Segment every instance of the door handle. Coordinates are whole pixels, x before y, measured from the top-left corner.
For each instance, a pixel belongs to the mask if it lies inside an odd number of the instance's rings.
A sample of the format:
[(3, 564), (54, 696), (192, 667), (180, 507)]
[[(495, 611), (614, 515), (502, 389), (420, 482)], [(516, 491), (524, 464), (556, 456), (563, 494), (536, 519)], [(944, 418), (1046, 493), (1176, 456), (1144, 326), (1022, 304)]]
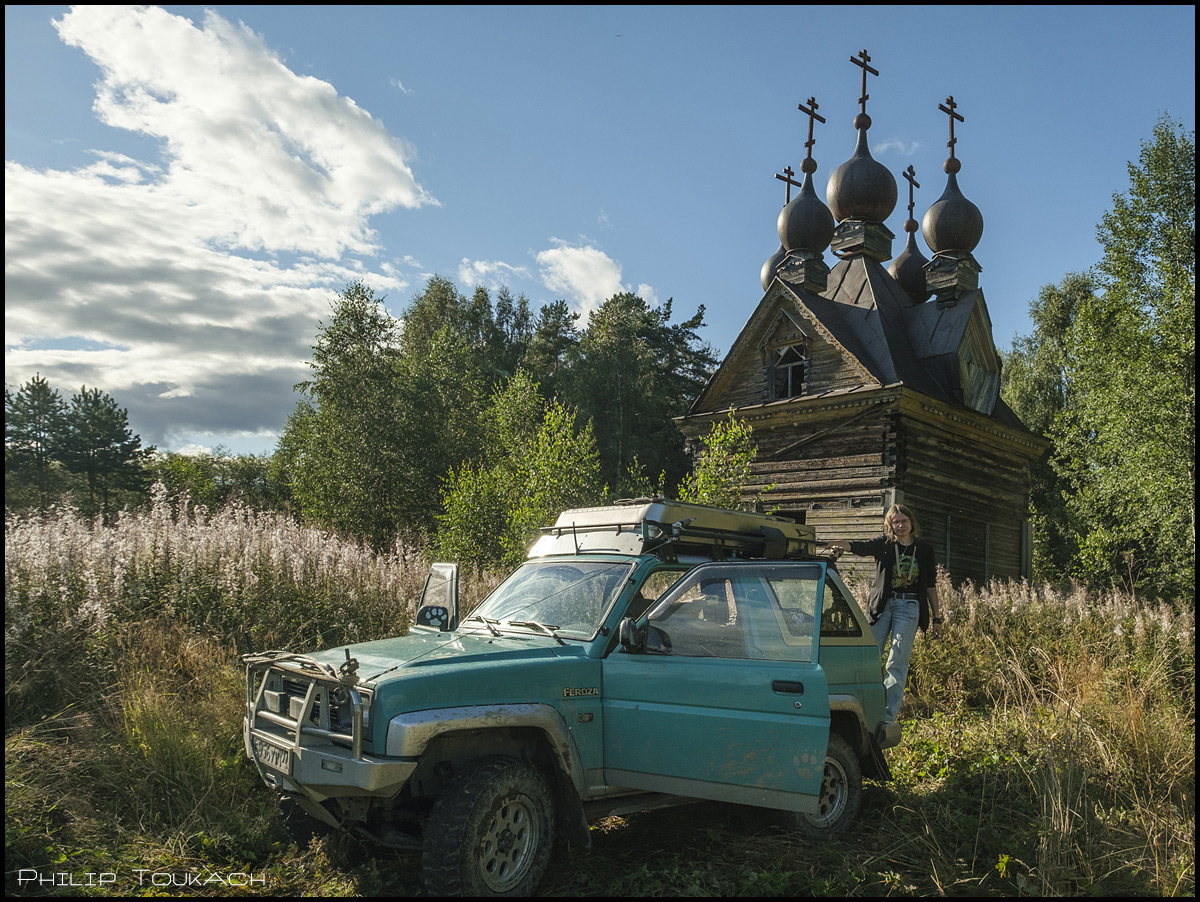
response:
[(794, 681), (776, 680), (772, 682), (772, 689), (776, 692), (796, 694), (803, 694), (804, 688), (802, 682)]

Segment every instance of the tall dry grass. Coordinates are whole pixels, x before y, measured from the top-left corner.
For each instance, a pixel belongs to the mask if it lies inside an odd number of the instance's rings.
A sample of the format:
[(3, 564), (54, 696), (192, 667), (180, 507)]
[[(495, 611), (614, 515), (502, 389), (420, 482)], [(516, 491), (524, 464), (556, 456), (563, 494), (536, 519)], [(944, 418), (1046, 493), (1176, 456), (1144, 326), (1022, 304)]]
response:
[(399, 546), (382, 555), (323, 531), (301, 527), (287, 517), (234, 505), (216, 512), (170, 500), (157, 487), (149, 511), (124, 514), (110, 526), (65, 509), (34, 517), (5, 517), (5, 672), (6, 858), (10, 867), (68, 870), (74, 860), (90, 873), (115, 857), (131, 867), (154, 867), (196, 845), (204, 855), (257, 856), (277, 817), (274, 802), (243, 759), (240, 730), (243, 692), (239, 653), (272, 648), (313, 649), (403, 633), (408, 628), (426, 567), (415, 550)]
[(68, 510), (27, 518), (7, 517), (5, 535), (5, 634), (6, 724), (14, 711), (29, 710), (41, 715), (55, 713), (103, 688), (123, 666), (129, 633), (150, 620), (206, 637), (232, 653), (275, 648), (308, 650), (405, 632), (422, 585), (424, 565), (415, 551), (399, 545), (384, 555), (326, 532), (303, 527), (281, 514), (257, 512), (236, 503), (217, 512), (170, 501), (158, 486), (149, 511), (125, 513), (111, 527)]
[[(1079, 585), (1059, 589), (1007, 582), (954, 588), (944, 580), (940, 588), (947, 619), (944, 640), (918, 642), (904, 715), (914, 717), (908, 740), (961, 749), (949, 752), (940, 778), (950, 800), (978, 792), (982, 781), (991, 780), (992, 804), (1008, 807), (1009, 824), (990, 824), (993, 837), (1008, 835), (1011, 845), (983, 865), (1021, 877), (1019, 884), (1048, 895), (1073, 895), (1101, 886), (1133, 894), (1190, 895), (1195, 885), (1195, 611), (1159, 601), (1146, 601), (1124, 593), (1091, 591)], [(969, 741), (946, 734), (954, 723), (972, 732)], [(1014, 828), (1021, 818), (1031, 818), (1033, 829), (1024, 833)]]
[[(151, 509), (104, 526), (64, 510), (43, 518), (5, 519), (6, 865), (57, 871), (230, 868), (270, 871), (270, 892), (304, 895), (398, 892), (386, 861), (331, 857), (330, 846), (288, 847), (272, 798), (243, 758), (239, 652), (277, 647), (305, 650), (400, 633), (409, 623), (427, 565), (414, 550), (398, 547), (382, 555), (281, 517), (234, 506), (213, 514), (169, 501), (159, 492)], [(720, 834), (694, 862), (682, 848), (642, 863), (645, 879), (630, 880), (628, 861), (591, 859), (592, 894), (637, 895), (653, 882), (659, 894), (683, 894), (694, 884), (714, 894), (747, 894), (750, 883), (728, 882), (753, 862), (753, 891), (786, 894), (1195, 894), (1195, 610), (1115, 593), (1008, 583), (954, 587), (942, 579), (945, 639), (917, 642), (904, 712), (905, 740), (888, 754), (896, 781), (870, 790), (861, 827), (832, 851), (746, 834), (735, 824), (710, 827)], [(497, 580), (489, 575), (467, 584), (463, 607), (470, 608)]]

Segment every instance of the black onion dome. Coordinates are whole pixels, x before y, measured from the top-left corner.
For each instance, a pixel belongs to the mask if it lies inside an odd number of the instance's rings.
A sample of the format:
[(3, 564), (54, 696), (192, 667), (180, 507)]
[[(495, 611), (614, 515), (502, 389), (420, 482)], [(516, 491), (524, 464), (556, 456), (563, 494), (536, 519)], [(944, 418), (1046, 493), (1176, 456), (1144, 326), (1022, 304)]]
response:
[[(887, 168), (873, 159), (868, 148), (866, 128), (860, 126), (854, 155), (832, 173), (826, 189), (829, 206), (838, 222), (849, 220), (883, 223), (894, 209), (897, 199), (897, 186), (894, 177)], [(861, 114), (856, 119), (856, 124), (866, 116)]]
[(818, 254), (823, 253), (833, 240), (835, 225), (833, 215), (817, 195), (812, 185), (811, 172), (806, 172), (799, 194), (783, 207), (777, 219), (777, 229), (784, 251), (807, 251)]
[(956, 172), (949, 164), (958, 160), (947, 160), (948, 179), (946, 188), (942, 195), (929, 209), (923, 218), (922, 232), (928, 246), (936, 253), (955, 251), (969, 253), (978, 245), (983, 233), (983, 218), (979, 208), (962, 194), (957, 184)]
[(925, 266), (929, 262), (917, 247), (915, 233), (917, 225), (915, 221), (910, 219), (904, 224), (908, 235), (905, 247), (892, 263), (888, 271), (909, 297), (918, 303), (924, 303), (931, 295), (927, 283)]
[(787, 251), (782, 245), (776, 252), (764, 262), (760, 274), (763, 290), (767, 290), (777, 274), (780, 266), (787, 254)]

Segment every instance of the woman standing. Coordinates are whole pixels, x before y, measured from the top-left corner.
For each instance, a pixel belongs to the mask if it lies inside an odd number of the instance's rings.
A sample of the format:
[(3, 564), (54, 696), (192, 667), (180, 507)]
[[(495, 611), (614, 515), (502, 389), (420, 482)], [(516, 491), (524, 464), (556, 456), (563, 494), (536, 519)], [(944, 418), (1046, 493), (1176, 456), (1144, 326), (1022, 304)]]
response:
[(828, 544), (836, 559), (848, 548), (854, 554), (875, 559), (876, 575), (869, 595), (867, 612), (881, 655), (887, 647), (889, 634), (891, 638), (884, 683), (886, 694), (886, 718), (889, 723), (897, 723), (906, 683), (916, 629), (929, 630), (933, 638), (940, 638), (942, 621), (936, 587), (936, 566), (932, 545), (919, 538), (919, 527), (913, 513), (905, 505), (891, 505), (884, 518), (884, 535), (865, 541), (837, 540)]

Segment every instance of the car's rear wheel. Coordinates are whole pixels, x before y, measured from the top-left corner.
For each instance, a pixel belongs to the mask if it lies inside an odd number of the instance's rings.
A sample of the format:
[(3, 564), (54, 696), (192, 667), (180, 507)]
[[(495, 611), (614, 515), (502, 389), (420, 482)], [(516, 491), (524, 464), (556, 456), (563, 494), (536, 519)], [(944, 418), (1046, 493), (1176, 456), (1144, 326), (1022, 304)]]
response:
[(435, 895), (458, 896), (526, 896), (534, 893), (549, 862), (554, 835), (554, 809), (547, 780), (537, 769), (511, 758), (488, 758), (478, 761), (460, 775), (433, 808), (425, 832), (422, 860), (426, 892)]
[(809, 838), (824, 839), (843, 831), (856, 822), (862, 803), (862, 782), (860, 765), (857, 757), (847, 741), (839, 734), (830, 734), (819, 798), (818, 811), (812, 814), (795, 814), (791, 819), (791, 825), (796, 831)]

